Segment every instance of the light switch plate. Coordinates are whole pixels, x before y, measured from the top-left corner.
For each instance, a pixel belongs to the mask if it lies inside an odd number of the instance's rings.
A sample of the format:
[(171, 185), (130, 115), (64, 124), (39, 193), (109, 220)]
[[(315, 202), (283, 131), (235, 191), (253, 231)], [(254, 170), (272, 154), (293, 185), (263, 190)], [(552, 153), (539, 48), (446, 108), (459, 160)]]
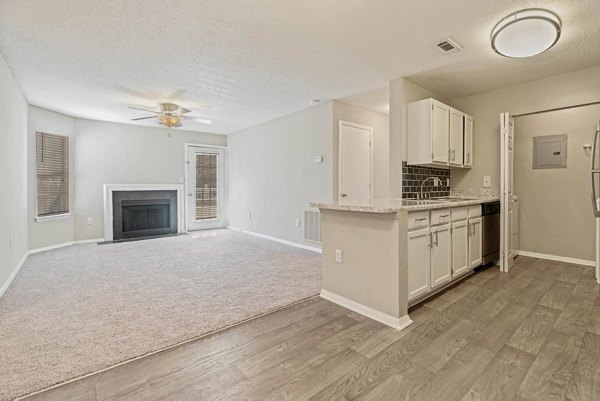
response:
[(491, 188), (492, 184), (491, 176), (484, 176), (483, 179), (483, 188)]
[(336, 249), (335, 254), (335, 259), (337, 263), (343, 263), (343, 251), (340, 249)]

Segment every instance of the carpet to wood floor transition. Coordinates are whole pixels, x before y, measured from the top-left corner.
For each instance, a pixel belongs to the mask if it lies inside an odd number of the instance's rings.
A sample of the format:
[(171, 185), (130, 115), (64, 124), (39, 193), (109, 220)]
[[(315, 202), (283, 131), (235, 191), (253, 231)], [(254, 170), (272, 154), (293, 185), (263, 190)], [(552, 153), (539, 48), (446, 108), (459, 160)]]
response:
[(0, 399), (12, 399), (199, 336), (318, 294), (321, 287), (321, 255), (229, 230), (216, 230), (198, 235), (99, 246), (95, 244), (78, 245), (31, 255), (0, 302)]

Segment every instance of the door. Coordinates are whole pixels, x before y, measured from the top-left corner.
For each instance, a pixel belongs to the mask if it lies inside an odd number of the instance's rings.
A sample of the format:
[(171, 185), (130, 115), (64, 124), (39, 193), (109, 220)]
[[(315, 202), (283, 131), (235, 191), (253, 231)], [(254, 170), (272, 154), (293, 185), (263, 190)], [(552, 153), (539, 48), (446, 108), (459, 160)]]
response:
[(225, 153), (223, 149), (198, 147), (190, 146), (187, 151), (187, 179), (186, 183), (187, 201), (187, 225), (189, 230), (211, 229), (225, 227), (226, 223), (224, 196), (224, 177)]
[(512, 247), (513, 180), (513, 163), (514, 141), (514, 118), (510, 117), (509, 113), (501, 113), (500, 118), (501, 152), (501, 179), (500, 188), (501, 214), (500, 218), (501, 222), (500, 227), (501, 234), (500, 243), (500, 267), (501, 271), (507, 272), (512, 268), (514, 261), (514, 255)]
[(339, 200), (347, 202), (370, 202), (372, 198), (372, 128), (342, 121), (340, 121), (339, 126)]
[(456, 277), (469, 271), (468, 236), (468, 224), (467, 220), (461, 220), (463, 221), (453, 222), (452, 225), (451, 238), (452, 250), (451, 254), (452, 258), (452, 277)]
[(464, 165), (468, 167), (473, 167), (473, 117), (465, 114), (464, 121)]
[(408, 301), (416, 297), (429, 291), (430, 285), (430, 253), (431, 237), (429, 232), (429, 228), (408, 232)]
[(450, 107), (442, 103), (432, 100), (432, 110), (433, 114), (432, 119), (432, 150), (433, 162), (445, 164), (449, 163), (449, 129)]
[(464, 139), (464, 122), (463, 113), (454, 109), (450, 109), (450, 125), (449, 129), (450, 133), (450, 142), (449, 163), (453, 165), (463, 166), (464, 147), (463, 143)]
[(447, 282), (451, 279), (451, 258), (450, 235), (450, 224), (444, 224), (446, 225), (435, 226), (431, 228), (432, 241), (430, 262), (431, 266), (431, 288), (436, 287)]
[(469, 263), (470, 269), (476, 268), (482, 264), (482, 218), (480, 217), (469, 219)]

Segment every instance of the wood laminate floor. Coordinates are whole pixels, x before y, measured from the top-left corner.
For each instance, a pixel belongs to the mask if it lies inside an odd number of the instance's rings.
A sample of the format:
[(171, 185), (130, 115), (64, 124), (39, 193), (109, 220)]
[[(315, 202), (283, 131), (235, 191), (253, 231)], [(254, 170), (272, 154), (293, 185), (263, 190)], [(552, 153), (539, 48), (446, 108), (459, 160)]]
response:
[(360, 400), (600, 400), (600, 287), (595, 283), (593, 268), (519, 257), (511, 273), (503, 274), (493, 268), (478, 273), (409, 311), (415, 324), (400, 332), (317, 297), (245, 323), (211, 336), (92, 375), (27, 398), (33, 400), (305, 400), (355, 399)]

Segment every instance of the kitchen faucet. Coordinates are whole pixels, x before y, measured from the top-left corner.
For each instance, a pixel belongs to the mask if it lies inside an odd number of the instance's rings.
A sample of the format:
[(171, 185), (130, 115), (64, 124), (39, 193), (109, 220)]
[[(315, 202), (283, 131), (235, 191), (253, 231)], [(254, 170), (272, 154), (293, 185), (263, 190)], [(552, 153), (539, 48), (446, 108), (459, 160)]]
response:
[(434, 176), (430, 176), (423, 180), (420, 187), (420, 194), (418, 194), (417, 193), (417, 198), (419, 198), (419, 195), (420, 195), (420, 199), (423, 199), (430, 198), (430, 192), (429, 192), (427, 197), (423, 190), (423, 187), (426, 181), (427, 182), (429, 180), (433, 180), (435, 183), (437, 179), (437, 181), (440, 186), (443, 186), (443, 184), (440, 178)]

